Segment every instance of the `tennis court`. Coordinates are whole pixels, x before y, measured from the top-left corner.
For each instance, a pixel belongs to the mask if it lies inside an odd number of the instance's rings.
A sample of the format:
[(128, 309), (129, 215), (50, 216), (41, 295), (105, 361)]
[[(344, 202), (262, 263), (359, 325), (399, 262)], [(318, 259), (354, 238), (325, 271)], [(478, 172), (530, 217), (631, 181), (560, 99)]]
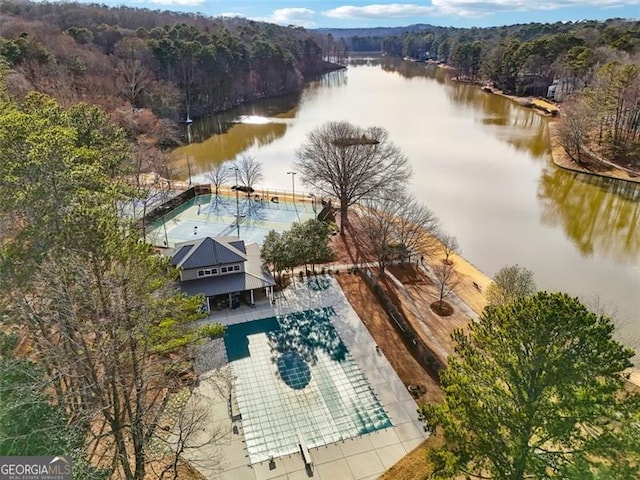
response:
[(315, 203), (284, 201), (276, 197), (268, 198), (258, 195), (248, 196), (242, 193), (237, 196), (224, 194), (196, 196), (147, 226), (146, 231), (146, 241), (160, 247), (172, 247), (178, 243), (205, 236), (237, 236), (247, 242), (261, 245), (270, 230), (281, 232), (289, 229), (293, 222), (303, 222), (316, 217), (316, 207)]

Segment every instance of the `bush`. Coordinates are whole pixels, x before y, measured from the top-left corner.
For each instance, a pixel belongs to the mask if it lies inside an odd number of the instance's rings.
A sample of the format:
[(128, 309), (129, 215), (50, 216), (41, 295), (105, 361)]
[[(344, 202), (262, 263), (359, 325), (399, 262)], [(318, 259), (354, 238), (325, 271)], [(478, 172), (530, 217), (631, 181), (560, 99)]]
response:
[(217, 324), (207, 324), (202, 326), (198, 328), (198, 332), (201, 337), (206, 337), (210, 339), (214, 339), (220, 337), (224, 334), (225, 328), (223, 325), (215, 323)]

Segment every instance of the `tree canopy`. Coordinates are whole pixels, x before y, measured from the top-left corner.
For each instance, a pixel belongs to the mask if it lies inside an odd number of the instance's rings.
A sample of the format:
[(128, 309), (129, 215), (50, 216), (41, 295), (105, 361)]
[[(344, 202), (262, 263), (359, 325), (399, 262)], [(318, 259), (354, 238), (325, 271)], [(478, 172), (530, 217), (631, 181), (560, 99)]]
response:
[[(530, 297), (520, 298), (509, 304), (487, 307), (477, 323), (471, 323), (468, 333), (456, 331), (453, 336), (456, 343), (455, 352), (441, 376), (445, 399), (442, 404), (425, 406), (420, 410), (429, 429), (441, 428), (447, 442), (446, 447), (430, 450), (429, 455), (436, 465), (435, 475), (439, 478), (451, 478), (460, 473), (476, 478), (514, 479), (595, 478), (612, 462), (611, 450), (626, 444), (618, 435), (628, 431), (618, 426), (637, 417), (637, 396), (628, 397), (622, 391), (625, 369), (629, 367), (633, 353), (612, 338), (614, 328), (610, 318), (590, 312), (580, 301), (565, 294), (540, 292)], [(637, 475), (638, 464), (633, 462), (633, 450), (628, 457), (620, 450), (614, 460), (624, 462), (624, 468)]]
[(386, 198), (372, 199), (365, 201), (357, 211), (357, 220), (352, 227), (354, 240), (366, 258), (374, 258), (378, 265), (379, 274), (383, 276), (386, 268), (391, 262), (396, 261), (406, 262), (412, 257), (433, 256), (437, 250), (437, 243), (436, 238), (438, 227), (438, 220), (434, 213), (426, 207), (417, 203), (415, 199), (401, 192)]
[(488, 288), (486, 295), (489, 303), (495, 305), (500, 305), (533, 295), (537, 289), (533, 276), (533, 272), (519, 265), (509, 265), (501, 268), (495, 275), (492, 282)]
[(244, 101), (299, 91), (302, 87), (302, 75), (309, 73), (318, 73), (327, 68), (315, 35), (301, 28), (285, 27), (239, 18), (211, 18), (204, 15), (79, 3), (47, 3), (7, 0), (0, 5), (3, 27), (0, 36), (0, 55), (34, 87), (46, 93), (63, 95), (74, 100), (94, 101), (108, 108), (127, 100), (135, 108), (150, 108), (159, 115), (175, 119), (184, 118), (188, 107), (193, 117), (217, 110), (227, 109)]
[(265, 263), (271, 265), (278, 276), (282, 271), (302, 265), (314, 265), (332, 261), (335, 255), (329, 244), (330, 232), (334, 229), (330, 224), (313, 218), (303, 223), (293, 223), (290, 229), (281, 233), (272, 230), (266, 235), (261, 251), (261, 257)]

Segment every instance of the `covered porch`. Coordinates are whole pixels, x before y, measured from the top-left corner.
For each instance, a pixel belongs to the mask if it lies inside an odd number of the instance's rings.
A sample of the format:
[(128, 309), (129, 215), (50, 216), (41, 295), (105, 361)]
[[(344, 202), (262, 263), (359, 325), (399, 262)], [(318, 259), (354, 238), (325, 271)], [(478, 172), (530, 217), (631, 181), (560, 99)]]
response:
[(182, 282), (180, 286), (181, 290), (190, 295), (202, 294), (205, 298), (205, 307), (211, 312), (237, 308), (244, 305), (253, 306), (258, 302), (272, 300), (275, 281), (269, 272), (262, 270), (259, 275), (247, 272), (243, 272)]
[(257, 289), (252, 289), (244, 291), (238, 291), (206, 297), (207, 307), (209, 312), (238, 308), (241, 306), (255, 306), (256, 303), (270, 301), (273, 297), (273, 287), (269, 286), (269, 287)]

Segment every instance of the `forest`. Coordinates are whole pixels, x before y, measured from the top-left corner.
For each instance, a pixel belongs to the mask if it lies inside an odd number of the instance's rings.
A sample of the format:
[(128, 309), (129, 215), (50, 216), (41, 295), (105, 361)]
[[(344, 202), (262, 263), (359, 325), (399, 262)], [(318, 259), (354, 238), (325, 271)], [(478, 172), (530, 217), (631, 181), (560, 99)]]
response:
[(136, 108), (148, 107), (160, 116), (177, 119), (189, 112), (192, 117), (230, 108), (240, 103), (260, 98), (294, 92), (301, 88), (304, 75), (323, 72), (329, 67), (321, 58), (320, 49), (313, 35), (300, 28), (289, 28), (237, 18), (208, 18), (203, 16), (123, 7), (113, 8), (72, 3), (9, 2), (0, 5), (3, 21), (0, 40), (0, 53), (19, 76), (10, 87), (25, 90), (35, 89), (61, 97), (68, 103), (85, 101), (109, 108), (114, 104), (127, 103)]
[(18, 0), (0, 2), (0, 62), (8, 95), (20, 102), (33, 90), (53, 96), (64, 107), (82, 102), (101, 107), (126, 134), (131, 148), (131, 165), (138, 171), (155, 171), (168, 177), (166, 151), (184, 141), (178, 131), (178, 123), (234, 107), (253, 100), (297, 92), (303, 88), (304, 78), (340, 67), (323, 60), (320, 37), (301, 28), (285, 27), (239, 18), (211, 18), (202, 15), (77, 3), (40, 3)]

